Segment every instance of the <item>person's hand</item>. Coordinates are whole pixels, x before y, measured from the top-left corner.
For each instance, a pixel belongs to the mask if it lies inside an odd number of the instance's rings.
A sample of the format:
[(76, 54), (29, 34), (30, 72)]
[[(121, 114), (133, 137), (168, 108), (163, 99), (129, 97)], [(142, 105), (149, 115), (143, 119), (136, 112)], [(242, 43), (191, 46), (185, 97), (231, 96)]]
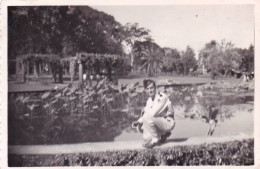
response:
[(132, 123), (132, 128), (136, 128), (141, 124), (137, 121), (136, 121)]
[(169, 122), (173, 124), (174, 127), (175, 124), (175, 120), (171, 117), (166, 117), (166, 120)]
[(166, 119), (168, 121), (174, 121), (174, 115), (171, 114), (167, 116)]
[(168, 121), (171, 121), (174, 120), (170, 117), (166, 117), (167, 122)]

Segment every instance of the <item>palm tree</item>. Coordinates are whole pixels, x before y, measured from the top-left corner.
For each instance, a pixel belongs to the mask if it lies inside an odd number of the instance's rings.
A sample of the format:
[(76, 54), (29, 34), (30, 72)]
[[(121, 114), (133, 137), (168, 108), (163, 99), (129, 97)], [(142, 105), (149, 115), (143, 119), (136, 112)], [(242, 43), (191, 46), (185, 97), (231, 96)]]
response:
[(135, 52), (136, 58), (135, 63), (138, 65), (140, 65), (142, 70), (146, 70), (146, 73), (150, 76), (156, 75), (161, 68), (163, 64), (163, 50), (155, 43), (151, 41), (144, 41), (146, 42), (141, 42), (136, 44), (134, 52)]
[(156, 49), (152, 47), (149, 55), (147, 61), (142, 65), (146, 67), (146, 70), (149, 76), (152, 76), (157, 74), (159, 69), (160, 69), (163, 64), (163, 59), (162, 61), (163, 53), (160, 48), (156, 48)]

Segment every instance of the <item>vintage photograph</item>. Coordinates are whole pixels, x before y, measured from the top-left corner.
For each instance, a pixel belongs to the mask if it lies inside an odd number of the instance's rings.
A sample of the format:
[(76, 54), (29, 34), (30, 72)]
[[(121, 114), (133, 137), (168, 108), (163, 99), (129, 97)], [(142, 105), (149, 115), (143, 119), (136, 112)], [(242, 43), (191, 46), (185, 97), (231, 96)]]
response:
[(255, 6), (248, 4), (202, 5), (118, 5), (102, 6), (98, 5), (28, 6), (7, 6), (8, 52), (7, 56), (8, 84), (8, 103), (7, 107), (8, 131), (8, 167), (114, 166), (251, 166), (255, 164), (254, 128), (255, 72), (254, 56), (255, 48)]

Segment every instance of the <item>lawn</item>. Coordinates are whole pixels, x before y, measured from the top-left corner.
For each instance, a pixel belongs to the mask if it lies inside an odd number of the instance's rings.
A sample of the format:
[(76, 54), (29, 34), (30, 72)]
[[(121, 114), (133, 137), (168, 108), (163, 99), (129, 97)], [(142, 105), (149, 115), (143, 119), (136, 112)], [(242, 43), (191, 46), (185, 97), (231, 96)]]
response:
[[(221, 78), (214, 80), (209, 77), (205, 76), (193, 77), (195, 76), (168, 76), (148, 77), (134, 77), (129, 76), (129, 77), (121, 78), (120, 77), (118, 82), (120, 86), (122, 84), (136, 83), (137, 81), (141, 82), (141, 86), (143, 80), (148, 78), (153, 79), (159, 84), (161, 83), (163, 84), (166, 80), (170, 80), (172, 82), (170, 83), (181, 84), (194, 84), (199, 83), (197, 84), (205, 83), (223, 81), (229, 82), (233, 82), (237, 83), (242, 81), (241, 79), (229, 78)], [(57, 86), (61, 88), (66, 86), (66, 85), (70, 83), (71, 82), (67, 81), (66, 80), (64, 84), (53, 83), (51, 82), (47, 84), (44, 84), (40, 82), (31, 82), (19, 84), (14, 81), (9, 81), (8, 84), (8, 91), (10, 92), (37, 91), (42, 91), (51, 90), (55, 88)], [(97, 84), (94, 80), (93, 85)]]

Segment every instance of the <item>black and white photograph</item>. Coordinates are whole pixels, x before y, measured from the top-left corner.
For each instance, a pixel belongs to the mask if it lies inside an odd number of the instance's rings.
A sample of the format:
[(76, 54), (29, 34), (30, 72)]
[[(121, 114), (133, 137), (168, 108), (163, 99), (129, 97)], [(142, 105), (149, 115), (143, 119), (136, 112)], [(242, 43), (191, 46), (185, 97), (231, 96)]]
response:
[(255, 4), (189, 4), (175, 5), (96, 5), (92, 4), (76, 5), (33, 5), (29, 3), (26, 5), (6, 5), (7, 27), (7, 57), (6, 61), (7, 85), (7, 166), (12, 167), (31, 167), (138, 166), (255, 166), (255, 135), (255, 40)]

